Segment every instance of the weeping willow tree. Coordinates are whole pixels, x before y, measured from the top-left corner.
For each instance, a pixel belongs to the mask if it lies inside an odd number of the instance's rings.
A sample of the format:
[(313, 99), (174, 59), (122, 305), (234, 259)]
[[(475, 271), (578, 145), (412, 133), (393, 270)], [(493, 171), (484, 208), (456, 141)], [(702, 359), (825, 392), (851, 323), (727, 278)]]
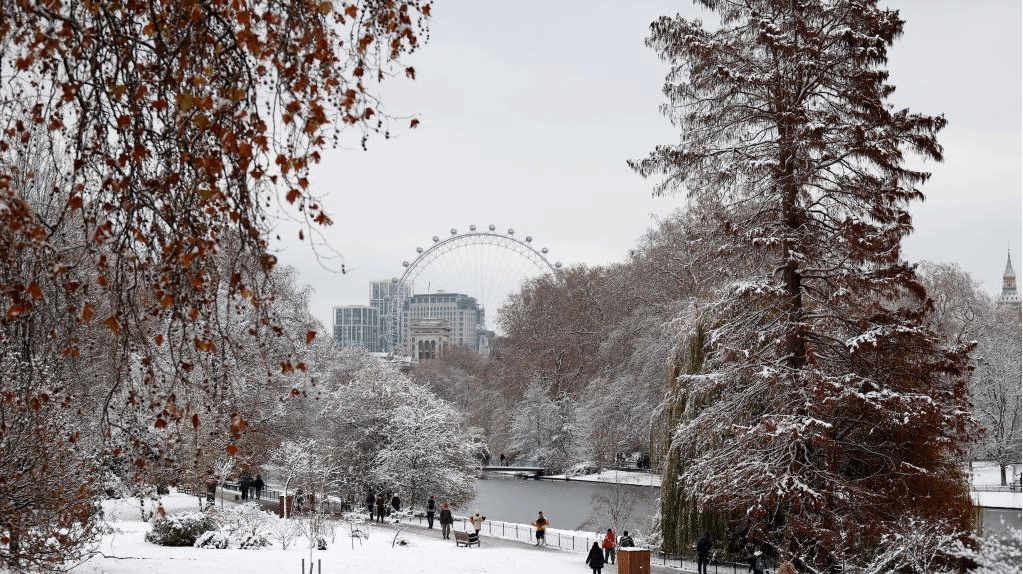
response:
[(693, 492), (686, 488), (678, 478), (684, 474), (686, 462), (692, 461), (694, 457), (684, 455), (673, 439), (676, 429), (687, 424), (701, 408), (705, 402), (690, 395), (688, 383), (692, 377), (700, 377), (706, 357), (707, 334), (702, 325), (698, 325), (694, 332), (685, 338), (673, 363), (670, 372), (667, 397), (659, 410), (661, 424), (655, 426), (656, 436), (651, 436), (651, 443), (660, 447), (659, 451), (663, 459), (663, 476), (661, 494), (661, 519), (662, 549), (668, 552), (679, 553), (691, 551), (702, 532), (709, 532), (715, 541), (730, 539), (730, 522), (727, 515), (702, 508)]

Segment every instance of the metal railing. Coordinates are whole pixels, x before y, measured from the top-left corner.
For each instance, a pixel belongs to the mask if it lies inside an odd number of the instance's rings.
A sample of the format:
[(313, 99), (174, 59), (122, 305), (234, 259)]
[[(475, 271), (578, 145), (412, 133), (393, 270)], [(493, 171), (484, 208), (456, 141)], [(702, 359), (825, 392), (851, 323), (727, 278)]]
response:
[[(481, 526), (480, 535), (531, 544), (536, 544), (536, 528), (529, 525), (493, 520), (485, 520)], [(602, 542), (603, 534), (596, 533), (592, 536), (580, 536), (575, 533), (566, 532), (548, 527), (545, 531), (545, 544), (549, 547), (586, 554), (593, 542)], [(697, 560), (695, 554), (688, 555), (668, 553), (655, 549), (650, 549), (652, 564), (694, 572), (697, 572)], [(733, 562), (713, 558), (708, 567), (708, 574), (733, 574), (746, 573), (749, 569), (749, 564), (744, 562)], [(422, 526), (427, 522), (424, 514), (419, 511), (410, 516), (406, 513), (402, 518)], [(452, 529), (459, 528), (464, 531), (472, 528), (468, 517), (456, 517)], [(435, 528), (439, 528), (439, 519), (435, 517)], [(774, 571), (774, 564), (768, 564), (768, 569)]]
[(1021, 492), (1021, 483), (1013, 483), (1008, 485), (974, 485), (971, 490), (978, 492), (1011, 492), (1016, 493)]

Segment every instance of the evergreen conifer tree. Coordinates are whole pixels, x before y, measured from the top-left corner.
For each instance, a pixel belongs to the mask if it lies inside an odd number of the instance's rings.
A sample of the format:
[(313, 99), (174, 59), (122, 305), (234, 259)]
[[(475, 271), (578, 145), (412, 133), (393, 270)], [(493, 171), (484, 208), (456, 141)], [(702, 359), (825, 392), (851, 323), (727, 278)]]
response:
[[(680, 144), (659, 146), (646, 158), (629, 164), (644, 177), (660, 176), (655, 193), (685, 192), (693, 210), (705, 210), (712, 230), (699, 240), (717, 246), (723, 261), (741, 259), (758, 271), (723, 283), (716, 299), (701, 301), (686, 323), (691, 331), (707, 326), (706, 356), (698, 373), (683, 369), (673, 383), (679, 407), (672, 445), (680, 494), (696, 512), (731, 517), (738, 542), (763, 545), (807, 573), (837, 568), (916, 571), (954, 566), (933, 558), (947, 548), (907, 549), (899, 545), (946, 543), (970, 526), (970, 501), (958, 454), (973, 432), (963, 375), (970, 349), (966, 344), (947, 349), (924, 322), (931, 302), (900, 250), (901, 240), (912, 230), (908, 204), (923, 197), (919, 187), (930, 175), (904, 166), (907, 150), (934, 162), (943, 159), (935, 134), (946, 124), (944, 118), (896, 110), (886, 101), (894, 89), (884, 68), (888, 48), (904, 29), (897, 11), (879, 8), (876, 1), (809, 0), (698, 1), (721, 19), (717, 29), (705, 29), (700, 21), (664, 17), (653, 23), (647, 43), (672, 65), (664, 89), (668, 102), (662, 110), (681, 131)], [(922, 524), (942, 536), (899, 536)], [(699, 534), (664, 533), (666, 541)], [(665, 522), (682, 525), (700, 522), (684, 518)], [(926, 566), (909, 557), (929, 556)]]

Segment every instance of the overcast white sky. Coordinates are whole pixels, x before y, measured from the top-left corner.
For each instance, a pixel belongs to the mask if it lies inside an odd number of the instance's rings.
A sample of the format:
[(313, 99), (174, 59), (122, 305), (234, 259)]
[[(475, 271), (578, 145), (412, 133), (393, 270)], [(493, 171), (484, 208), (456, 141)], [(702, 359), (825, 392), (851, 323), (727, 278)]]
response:
[[(385, 87), (385, 106), (392, 115), (414, 115), (422, 121), (416, 130), (407, 130), (407, 119), (395, 123), (397, 138), (371, 140), (369, 152), (349, 148), (328, 153), (312, 182), (335, 222), (323, 238), (344, 257), (345, 276), (318, 265), (308, 245), (290, 239), (296, 232), (282, 225), (281, 263), (298, 268), (300, 282), (313, 286), (312, 313), (329, 326), (332, 306), (368, 303), (368, 281), (401, 276), (403, 260), (414, 260), (416, 246), (429, 247), (433, 235), (445, 237), (451, 227), (465, 232), (470, 224), (516, 229), (516, 236), (532, 235), (535, 246), (547, 245), (552, 260), (593, 265), (622, 260), (653, 220), (682, 205), (682, 197), (651, 198), (651, 185), (627, 168), (625, 159), (642, 157), (657, 144), (677, 142), (677, 134), (658, 112), (666, 67), (643, 43), (650, 22), (661, 15), (698, 15), (691, 1), (527, 0), (500, 3), (480, 0), (435, 0), (429, 42), (407, 62), (417, 70), (417, 80), (395, 79)], [(957, 1), (909, 0), (889, 2), (907, 21), (905, 33), (890, 52), (891, 80), (898, 88), (891, 102), (916, 112), (947, 115), (949, 126), (938, 136), (945, 149), (945, 163), (928, 166), (935, 174), (924, 189), (928, 200), (912, 208), (916, 230), (905, 245), (907, 259), (957, 262), (994, 295), (1000, 288), (1007, 247), (1011, 246), (1014, 267), (1021, 272), (1021, 109), (1021, 48), (1021, 4), (1019, 0)]]

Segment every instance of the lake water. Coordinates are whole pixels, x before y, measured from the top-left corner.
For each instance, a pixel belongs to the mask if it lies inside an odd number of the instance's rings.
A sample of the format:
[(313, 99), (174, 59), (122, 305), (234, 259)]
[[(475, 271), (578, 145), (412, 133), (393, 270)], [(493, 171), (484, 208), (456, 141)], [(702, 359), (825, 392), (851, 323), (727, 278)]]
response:
[(630, 501), (626, 506), (629, 510), (624, 529), (644, 531), (648, 529), (649, 518), (657, 505), (660, 489), (655, 487), (616, 485), (587, 482), (543, 479), (537, 480), (497, 474), (486, 474), (477, 484), (477, 498), (462, 508), (455, 508), (455, 515), (470, 514), (477, 510), (489, 519), (530, 525), (535, 520), (539, 511), (543, 511), (546, 518), (551, 522), (550, 527), (554, 529), (603, 531), (608, 527), (607, 520), (595, 519), (594, 495), (613, 496), (616, 488), (621, 490), (617, 493)]

